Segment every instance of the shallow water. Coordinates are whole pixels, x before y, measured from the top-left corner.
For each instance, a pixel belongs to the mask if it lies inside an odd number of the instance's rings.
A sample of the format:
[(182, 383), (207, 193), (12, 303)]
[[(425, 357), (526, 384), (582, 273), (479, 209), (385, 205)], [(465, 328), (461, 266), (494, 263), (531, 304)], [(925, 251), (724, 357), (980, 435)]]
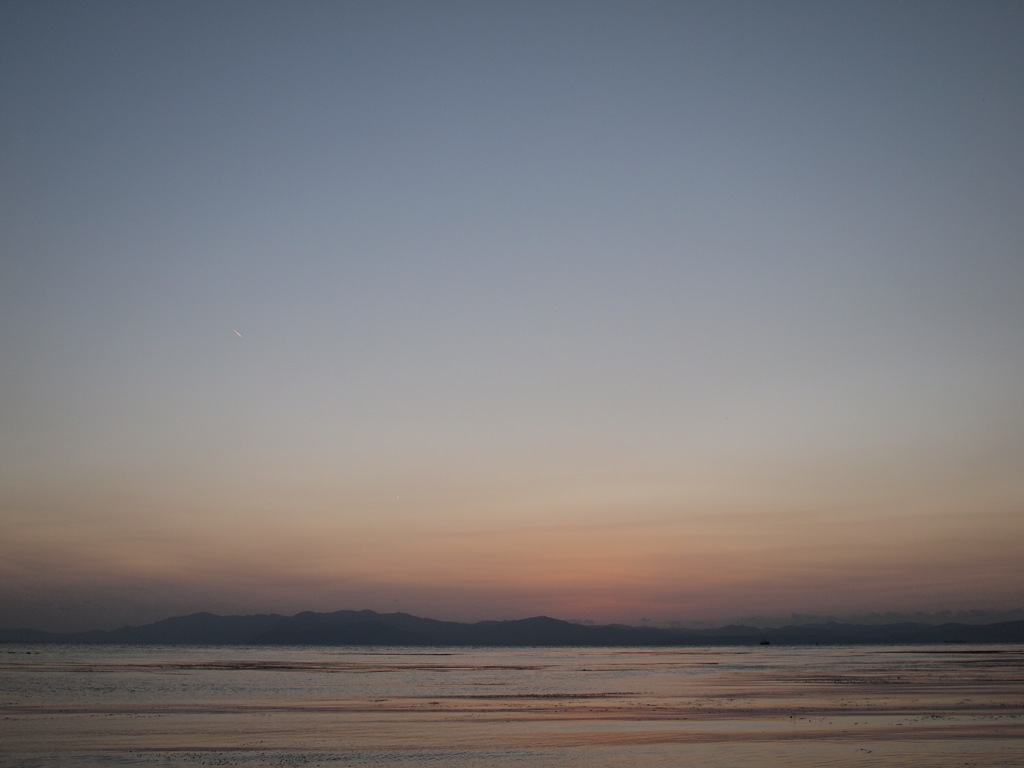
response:
[(27, 768), (97, 766), (451, 766), (458, 768), (492, 766), (609, 768), (621, 766), (705, 766), (711, 768), (799, 768), (803, 766), (986, 767), (1024, 765), (1024, 646), (781, 647), (654, 649), (399, 649), (23, 645), (0, 647), (0, 764)]

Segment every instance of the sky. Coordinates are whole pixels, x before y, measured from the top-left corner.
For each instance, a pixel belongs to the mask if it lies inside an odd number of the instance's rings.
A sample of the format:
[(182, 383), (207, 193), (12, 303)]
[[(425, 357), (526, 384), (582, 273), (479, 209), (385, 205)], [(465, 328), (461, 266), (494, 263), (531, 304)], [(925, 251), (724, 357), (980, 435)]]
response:
[(7, 0), (0, 16), (0, 626), (64, 630), (108, 628), (200, 611), (232, 614), (367, 609), (467, 621), (543, 615), (601, 622), (728, 621), (732, 616), (1018, 609), (1024, 606), (1024, 66), (1024, 6), (1017, 2), (421, 1), (85, 3)]

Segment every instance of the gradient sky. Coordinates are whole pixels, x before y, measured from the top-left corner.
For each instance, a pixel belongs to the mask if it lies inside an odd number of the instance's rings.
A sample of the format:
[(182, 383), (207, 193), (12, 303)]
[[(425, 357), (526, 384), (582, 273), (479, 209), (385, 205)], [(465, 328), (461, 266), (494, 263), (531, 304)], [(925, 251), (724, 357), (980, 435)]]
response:
[(1021, 608), (1024, 601), (1024, 9), (1019, 2), (87, 2), (6, 2), (0, 10), (0, 626), (84, 630), (203, 610), (237, 613), (368, 608), (463, 620), (538, 615), (601, 621), (707, 621), (754, 614)]

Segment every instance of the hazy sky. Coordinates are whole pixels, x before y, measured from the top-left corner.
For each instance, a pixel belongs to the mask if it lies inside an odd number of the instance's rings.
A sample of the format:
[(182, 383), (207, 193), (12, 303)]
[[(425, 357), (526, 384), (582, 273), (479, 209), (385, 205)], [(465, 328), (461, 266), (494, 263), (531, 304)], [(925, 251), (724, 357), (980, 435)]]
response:
[(369, 608), (462, 620), (547, 615), (601, 621), (683, 621), (763, 614), (1019, 608), (1024, 602), (1024, 6), (1017, 2), (389, 2), (7, 2), (0, 12), (0, 626), (80, 629), (141, 622), (200, 610), (233, 613)]

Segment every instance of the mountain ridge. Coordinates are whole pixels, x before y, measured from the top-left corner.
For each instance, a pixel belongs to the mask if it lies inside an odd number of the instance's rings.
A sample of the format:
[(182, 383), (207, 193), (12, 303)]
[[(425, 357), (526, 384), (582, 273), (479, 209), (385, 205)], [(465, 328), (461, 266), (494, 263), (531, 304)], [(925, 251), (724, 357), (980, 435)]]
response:
[(145, 625), (130, 625), (112, 630), (58, 633), (29, 629), (0, 629), (0, 643), (55, 643), (201, 645), (471, 646), (486, 647), (577, 646), (615, 647), (785, 644), (815, 645), (955, 643), (1024, 643), (1024, 620), (978, 625), (951, 623), (936, 625), (911, 623), (864, 625), (829, 622), (771, 628), (731, 625), (713, 629), (691, 629), (580, 624), (544, 616), (510, 620), (491, 620), (469, 623), (424, 618), (405, 613), (384, 614), (365, 609), (319, 613), (306, 611), (290, 616), (267, 614), (226, 616), (205, 612), (167, 618)]

